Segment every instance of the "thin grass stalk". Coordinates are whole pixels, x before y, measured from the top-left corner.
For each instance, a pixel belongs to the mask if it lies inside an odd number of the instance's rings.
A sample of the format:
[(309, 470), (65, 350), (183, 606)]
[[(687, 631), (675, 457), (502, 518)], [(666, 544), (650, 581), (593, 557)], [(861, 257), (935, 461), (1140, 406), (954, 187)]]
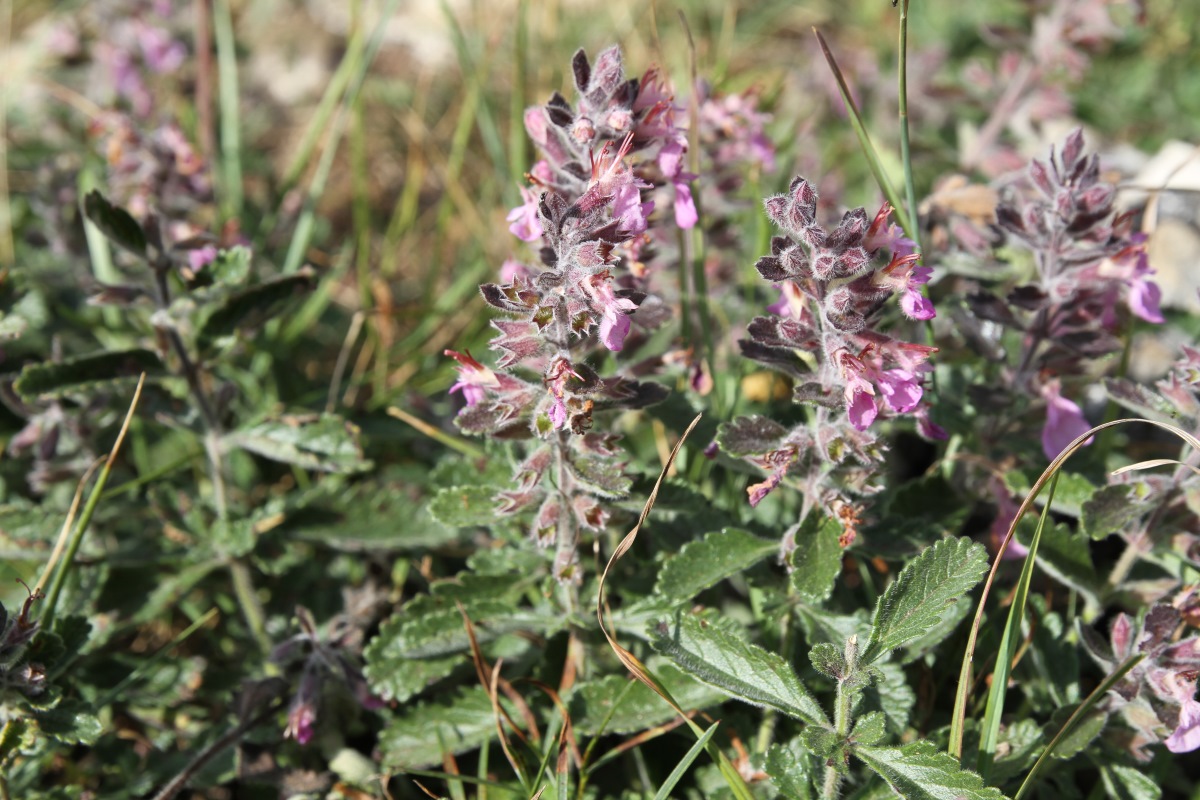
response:
[(113, 465), (119, 452), (140, 399), (146, 376), (142, 372), (135, 389), (133, 397), (113, 446), (94, 485), (71, 537), (68, 541), (62, 563), (52, 579), (41, 619), (41, 624), (44, 630), (52, 630), (58, 601), (83, 539), (98, 506)]
[(229, 0), (213, 0), (213, 29), (217, 52), (218, 74), (218, 99), (220, 110), (221, 151), (222, 163), (222, 210), (227, 219), (240, 218), (243, 205), (243, 190), (241, 162), (239, 86), (236, 44)]
[(1109, 676), (1091, 692), (1084, 702), (1079, 705), (1040, 756), (1029, 772), (1015, 795), (1013, 800), (1022, 800), (1036, 782), (1049, 757), (1089, 711), (1131, 670), (1146, 657), (1143, 652), (1132, 656), (1124, 662)]
[(898, 69), (898, 111), (900, 126), (901, 159), (903, 163), (908, 217), (912, 224), (912, 230), (905, 230), (914, 243), (917, 251), (921, 251), (919, 224), (911, 157), (908, 107), (907, 96), (907, 36), (909, 0), (900, 0), (900, 11)]
[(692, 746), (664, 781), (655, 795), (653, 800), (668, 800), (671, 796), (671, 792), (682, 778), (695, 760), (707, 746), (720, 724), (719, 720), (708, 727)]
[(984, 781), (989, 782), (999, 737), (999, 732), (1009, 678), (1020, 638), (1038, 549), (1046, 520), (1049, 516), (1058, 480), (1056, 472), (1049, 487), (1047, 500), (1043, 508), (1021, 572), (999, 647), (982, 724), (982, 734), (978, 758), (978, 770)]
[(875, 181), (894, 210), (895, 215), (901, 227), (911, 239), (914, 234), (914, 227), (906, 208), (899, 195), (887, 175), (867, 131), (861, 115), (854, 101), (844, 77), (826, 41), (820, 32), (814, 26), (813, 31), (817, 38), (823, 54), (835, 78), (851, 124)]
[[(0, 79), (0, 267), (5, 267), (15, 262), (15, 243), (12, 227), (12, 209), (8, 182), (7, 135), (8, 81)], [(13, 10), (12, 0), (0, 0), (0, 52), (10, 52)]]

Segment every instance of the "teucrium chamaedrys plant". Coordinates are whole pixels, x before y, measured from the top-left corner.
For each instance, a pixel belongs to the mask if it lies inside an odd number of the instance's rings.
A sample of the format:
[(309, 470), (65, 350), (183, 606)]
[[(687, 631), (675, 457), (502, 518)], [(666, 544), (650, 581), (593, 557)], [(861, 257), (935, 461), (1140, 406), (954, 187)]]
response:
[(582, 580), (576, 550), (582, 530), (603, 531), (609, 515), (603, 503), (624, 497), (629, 487), (612, 436), (592, 431), (594, 412), (610, 408), (638, 408), (664, 398), (664, 387), (618, 375), (604, 378), (587, 362), (600, 346), (609, 351), (621, 351), (646, 295), (645, 282), (628, 268), (642, 257), (654, 204), (642, 195), (657, 184), (671, 186), (675, 225), (687, 229), (697, 222), (689, 181), (693, 177), (682, 168), (687, 135), (676, 123), (676, 107), (662, 78), (652, 69), (641, 79), (625, 80), (619, 48), (603, 50), (593, 64), (581, 49), (571, 64), (578, 100), (574, 107), (556, 92), (546, 104), (525, 111), (525, 128), (543, 156), (528, 173), (533, 188), (521, 188), (524, 203), (509, 214), (513, 234), (538, 246), (538, 265), (506, 262), (501, 283), (481, 286), (484, 299), (508, 317), (492, 322), (499, 332), (490, 345), (500, 354), (494, 371), (467, 354), (446, 351), (459, 362), (459, 383), (467, 404), (455, 421), (464, 432), (497, 436), (533, 436), (537, 441), (513, 474), (514, 489), (500, 493), (498, 511), (503, 516), (535, 508), (531, 534), (538, 543), (555, 546), (554, 575), (560, 582), (577, 584)]
[[(741, 346), (744, 354), (794, 378), (794, 399), (810, 408), (807, 421), (790, 429), (763, 417), (745, 417), (723, 425), (718, 440), (725, 453), (746, 459), (768, 472), (768, 479), (747, 489), (752, 506), (792, 475), (803, 495), (802, 519), (815, 508), (841, 522), (843, 547), (854, 541), (860, 520), (859, 495), (870, 492), (886, 445), (869, 430), (880, 416), (911, 414), (926, 437), (941, 438), (946, 434), (929, 420), (924, 398), (923, 375), (936, 348), (899, 339), (884, 332), (887, 300), (897, 295), (903, 315), (914, 320), (932, 320), (936, 312), (921, 290), (932, 270), (920, 265), (910, 243), (888, 222), (890, 207), (885, 205), (871, 222), (862, 208), (847, 212), (835, 229), (829, 231), (818, 222), (816, 191), (807, 180), (797, 177), (786, 194), (766, 198), (769, 218), (787, 235), (772, 238), (770, 255), (760, 258), (755, 267), (764, 278), (781, 286), (781, 300), (770, 309), (775, 314), (754, 319)], [(794, 528), (785, 538), (785, 551), (794, 547)], [(876, 258), (886, 248), (889, 260)]]

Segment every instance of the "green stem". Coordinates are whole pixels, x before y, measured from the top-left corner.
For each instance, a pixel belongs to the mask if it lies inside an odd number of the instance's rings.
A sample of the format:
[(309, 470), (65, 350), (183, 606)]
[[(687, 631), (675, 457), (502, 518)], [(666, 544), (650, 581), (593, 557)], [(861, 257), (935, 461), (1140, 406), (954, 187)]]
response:
[(907, 94), (907, 31), (909, 0), (901, 0), (900, 11), (898, 70), (899, 93), (898, 104), (901, 144), (901, 156), (904, 170), (907, 210), (912, 229), (906, 232), (914, 242), (917, 251), (921, 251), (919, 224), (911, 159)]

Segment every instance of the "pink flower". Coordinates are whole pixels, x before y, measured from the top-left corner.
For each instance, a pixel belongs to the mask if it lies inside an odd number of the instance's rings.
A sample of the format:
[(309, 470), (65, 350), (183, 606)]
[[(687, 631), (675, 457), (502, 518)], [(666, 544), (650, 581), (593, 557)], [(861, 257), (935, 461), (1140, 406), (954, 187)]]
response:
[(525, 204), (511, 210), (505, 219), (512, 223), (509, 227), (510, 232), (522, 240), (529, 242), (535, 241), (542, 236), (543, 230), (538, 211), (540, 197), (531, 190), (525, 187), (520, 187), (520, 191)]
[(881, 248), (887, 248), (893, 257), (910, 255), (915, 252), (915, 242), (905, 236), (903, 230), (894, 223), (889, 223), (889, 219), (893, 209), (889, 203), (885, 202), (870, 225), (868, 229), (864, 243), (866, 249), (873, 252)]
[(316, 711), (311, 703), (300, 701), (298, 697), (289, 710), (288, 721), (284, 734), (286, 738), (294, 738), (300, 745), (307, 745), (313, 738), (315, 731)]
[(188, 264), (193, 272), (197, 272), (202, 269), (216, 259), (218, 252), (217, 248), (210, 244), (194, 249), (187, 251)]
[[(1059, 380), (1052, 380), (1042, 387), (1041, 393), (1047, 404), (1047, 417), (1042, 434), (1043, 449), (1048, 459), (1054, 459), (1075, 439), (1088, 431), (1091, 427), (1084, 417), (1081, 409), (1076, 403), (1061, 396)], [(1091, 436), (1084, 444), (1090, 444), (1092, 440)]]
[(645, 232), (648, 227), (647, 217), (654, 209), (653, 201), (641, 202), (640, 188), (637, 183), (630, 183), (618, 188), (614, 194), (612, 212), (613, 216), (621, 221), (621, 228), (630, 234), (635, 236)]
[(900, 306), (906, 317), (916, 320), (928, 320), (936, 317), (936, 312), (930, 301), (922, 293), (920, 287), (928, 282), (932, 274), (932, 268), (916, 264), (921, 255), (911, 252), (907, 254), (894, 254), (890, 263), (875, 274), (873, 281), (876, 285), (883, 286), (901, 294)]
[(908, 413), (915, 409), (923, 395), (923, 390), (916, 377), (913, 373), (900, 369), (892, 369), (887, 371), (876, 372), (874, 376), (884, 398), (891, 408), (898, 413)]
[(459, 373), (459, 380), (450, 388), (449, 393), (461, 390), (468, 406), (473, 406), (483, 401), (486, 397), (486, 390), (499, 388), (499, 381), (494, 372), (477, 361), (468, 353), (464, 355), (452, 350), (446, 349), (443, 354), (453, 358), (461, 364), (457, 369)]
[(610, 350), (615, 351), (622, 349), (624, 340), (630, 329), (630, 321), (627, 315), (637, 309), (637, 305), (627, 298), (618, 298), (613, 291), (611, 273), (606, 269), (591, 276), (583, 285), (595, 308), (601, 316), (600, 337), (605, 346)]
[(664, 176), (672, 182), (675, 194), (674, 206), (676, 223), (680, 228), (691, 229), (698, 221), (698, 216), (693, 199), (689, 182), (698, 177), (683, 170), (683, 156), (685, 148), (681, 141), (673, 140), (662, 147), (658, 156), (658, 162)]
[(1200, 749), (1200, 704), (1193, 699), (1184, 703), (1181, 709), (1179, 723), (1175, 730), (1165, 741), (1167, 749), (1174, 753), (1184, 753)]

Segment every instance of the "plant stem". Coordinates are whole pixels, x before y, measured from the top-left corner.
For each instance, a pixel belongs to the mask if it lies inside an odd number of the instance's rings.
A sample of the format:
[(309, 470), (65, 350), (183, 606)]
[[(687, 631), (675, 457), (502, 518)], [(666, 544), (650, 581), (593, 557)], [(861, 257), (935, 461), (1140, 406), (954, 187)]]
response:
[(217, 48), (222, 164), (223, 169), (224, 211), (227, 218), (236, 218), (240, 216), (243, 202), (243, 194), (240, 152), (240, 124), (236, 44), (229, 0), (215, 0), (213, 7), (214, 17), (214, 31)]
[(911, 158), (907, 96), (907, 32), (909, 0), (901, 0), (899, 35), (898, 76), (899, 90), (898, 105), (901, 145), (901, 156), (904, 169), (906, 197), (908, 217), (912, 224), (912, 230), (908, 231), (908, 236), (914, 241), (917, 252), (921, 250), (920, 235)]
[[(852, 707), (856, 690), (846, 688), (849, 682), (857, 684), (859, 680), (858, 671), (858, 651), (857, 636), (852, 634), (847, 641), (844, 652), (844, 674), (838, 681), (835, 700), (834, 715), (835, 732), (839, 742), (843, 744), (850, 734), (852, 719)], [(830, 764), (826, 768), (822, 793), (823, 800), (837, 800), (841, 774), (837, 764)]]

